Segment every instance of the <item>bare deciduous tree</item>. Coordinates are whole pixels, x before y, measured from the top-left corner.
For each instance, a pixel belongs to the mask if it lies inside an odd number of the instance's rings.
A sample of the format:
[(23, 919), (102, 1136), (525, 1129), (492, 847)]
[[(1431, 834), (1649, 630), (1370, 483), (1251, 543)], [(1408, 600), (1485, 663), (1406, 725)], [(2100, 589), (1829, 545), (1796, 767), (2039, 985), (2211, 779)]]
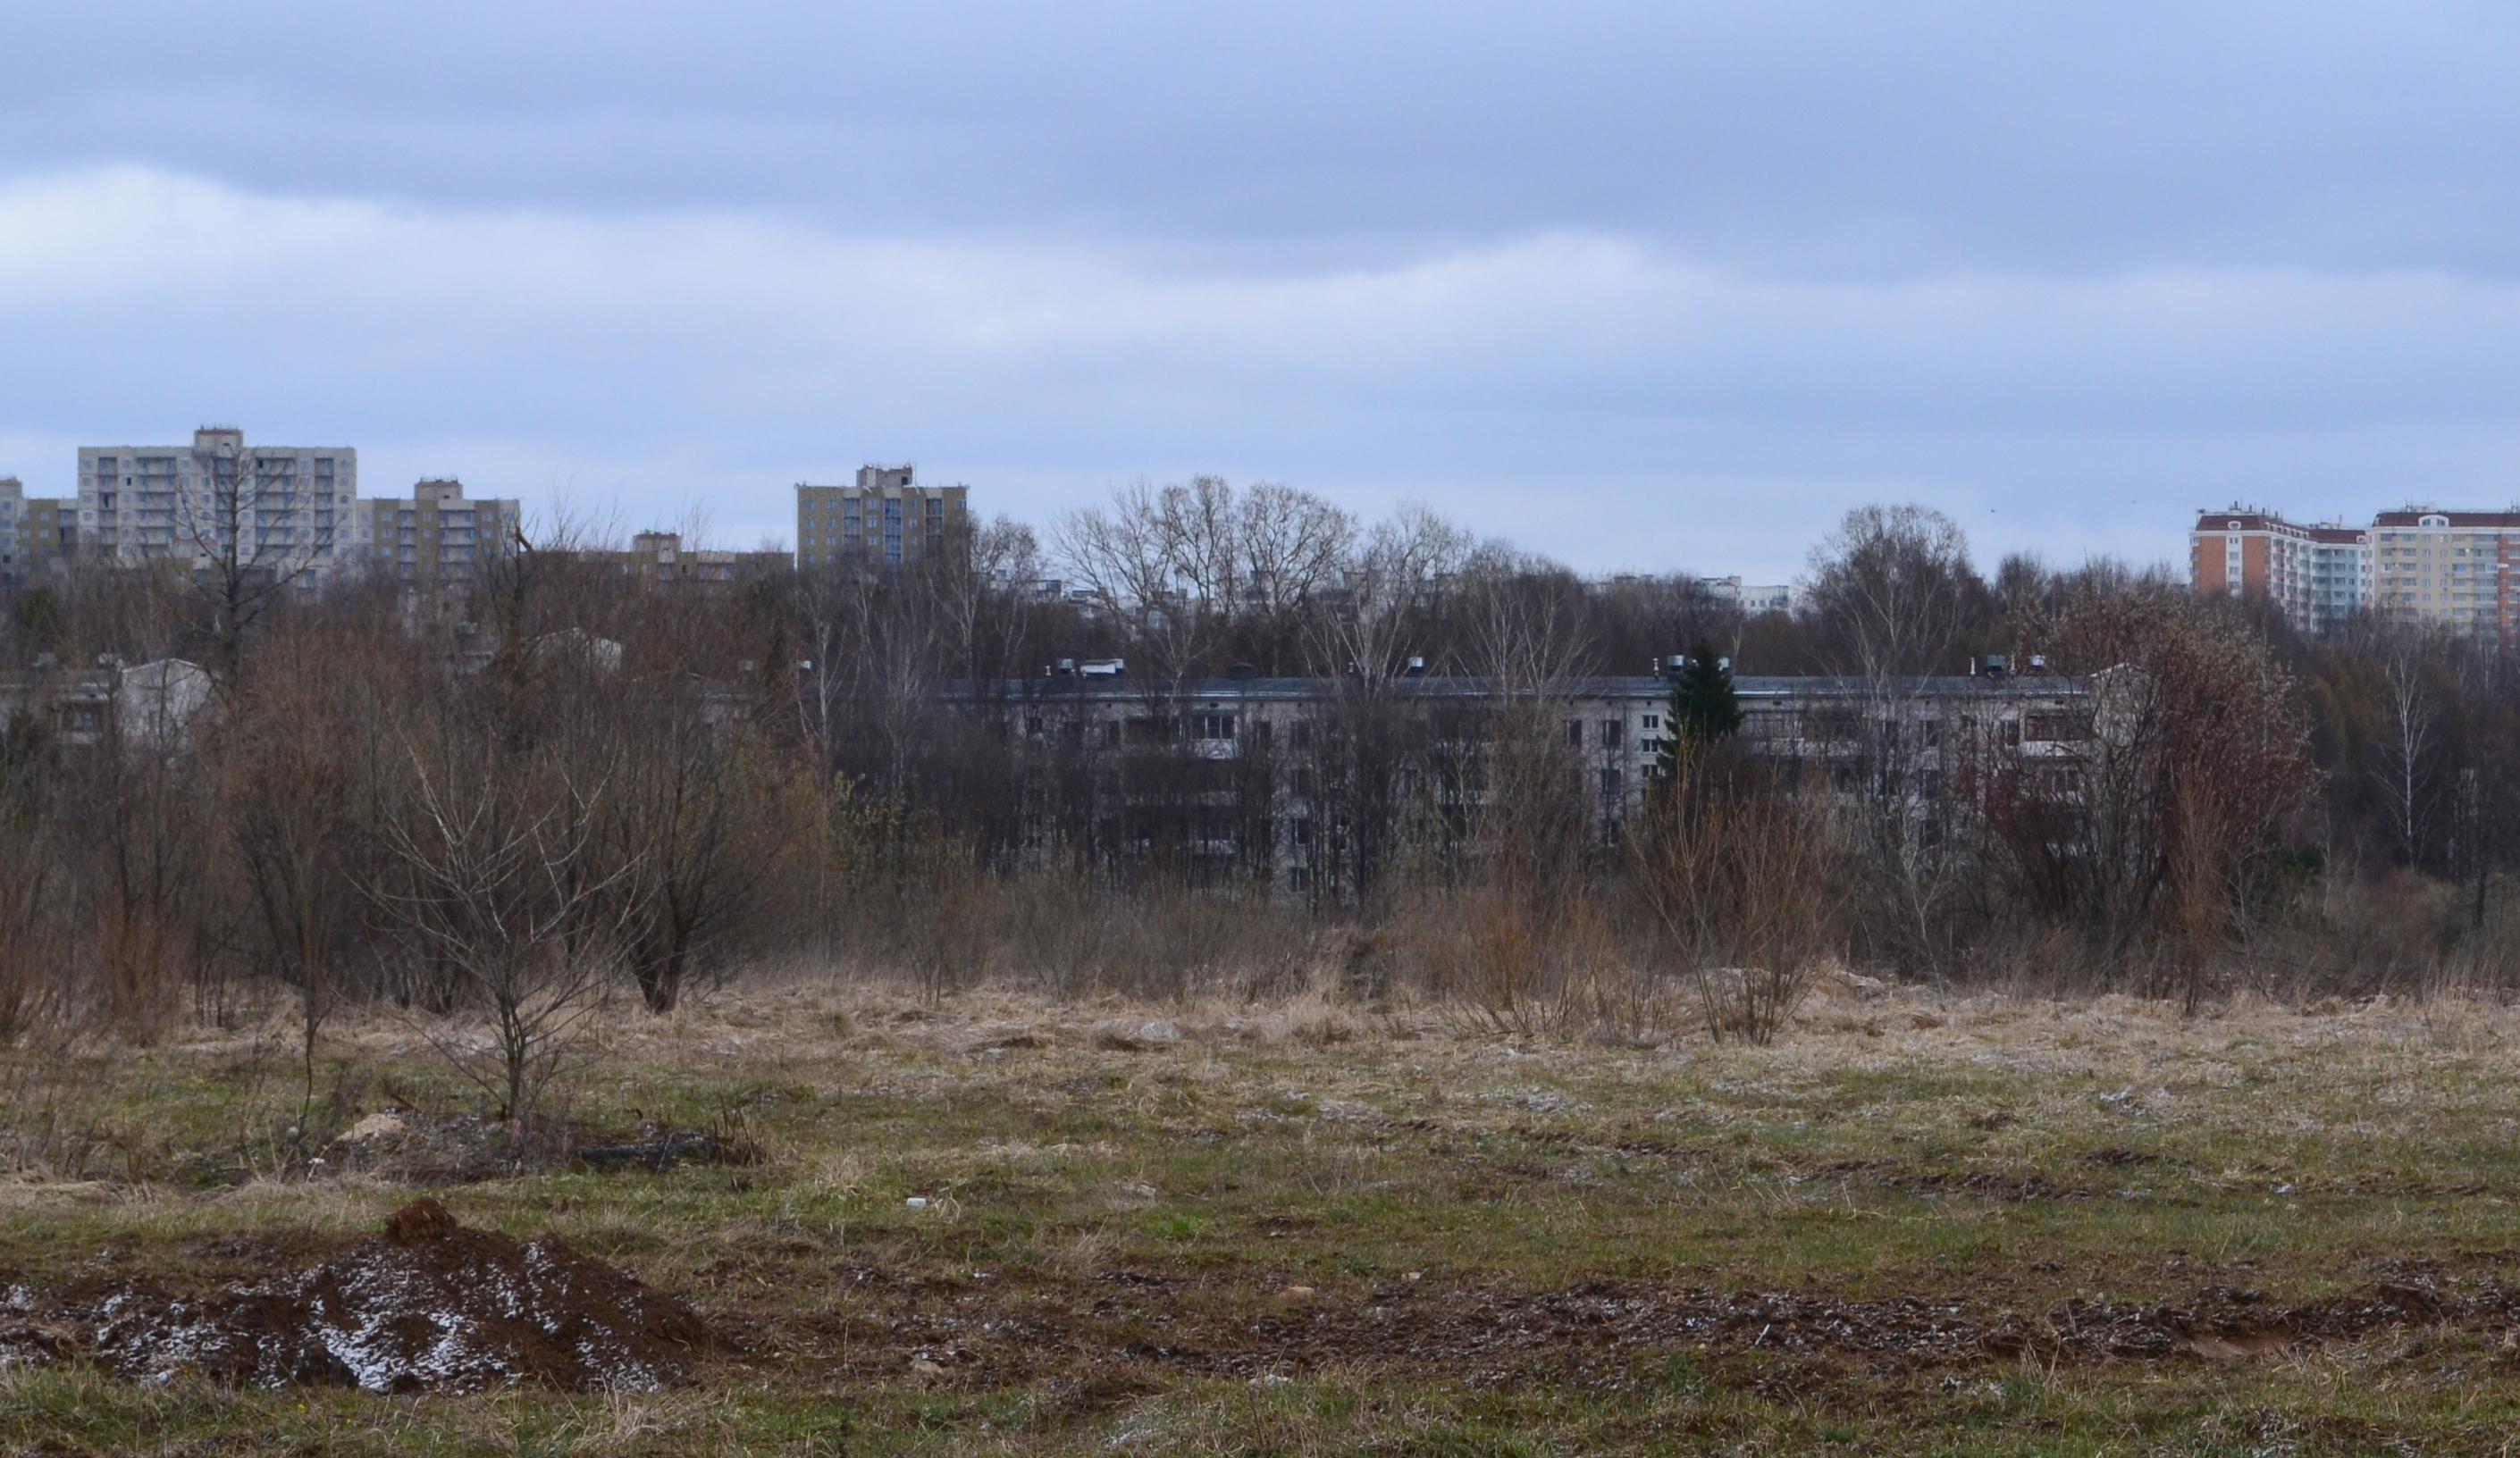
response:
[(404, 801), (381, 828), (387, 862), (367, 888), (382, 919), (399, 937), (400, 954), (452, 979), (483, 1009), (492, 1054), (482, 1060), (464, 1041), (430, 1034), (449, 1062), (500, 1102), (503, 1117), (518, 1127), (532, 1121), (542, 1096), (564, 1067), (585, 1020), (601, 1003), (643, 907), (634, 890), (636, 863), (597, 866), (597, 813), (608, 786), (566, 765), (518, 766), (456, 753), (430, 758), (415, 749)]
[(1132, 640), (1148, 651), (1154, 676), (1177, 685), (1197, 672), (1220, 625), (1214, 598), (1225, 575), (1219, 545), (1196, 530), (1221, 514), (1212, 500), (1223, 483), (1202, 477), (1194, 488), (1174, 485), (1159, 492), (1144, 482), (1115, 493), (1109, 508), (1076, 509), (1060, 521), (1054, 535), (1055, 548), (1070, 572), (1109, 621), (1129, 624)]
[(1236, 515), (1236, 549), (1241, 563), (1238, 575), (1245, 588), (1243, 606), (1274, 625), (1283, 624), (1335, 585), (1358, 532), (1355, 517), (1323, 499), (1282, 484), (1262, 482), (1243, 491)]
[(759, 901), (763, 886), (765, 801), (779, 787), (752, 736), (739, 726), (713, 727), (688, 698), (662, 695), (634, 721), (615, 779), (610, 817), (615, 827), (608, 859), (629, 869), (619, 884), (627, 901), (625, 955), (643, 999), (652, 1012), (668, 1013), (678, 1004), (695, 966)]
[(1861, 863), (1882, 911), (1872, 922), (1881, 942), (1910, 972), (1935, 976), (1946, 970), (1948, 913), (1967, 870), (1947, 839), (1932, 833), (1940, 808), (1931, 803), (1938, 791), (1926, 773), (1925, 720), (1916, 707), (1919, 677), (1952, 672), (1961, 635), (1985, 591), (1969, 565), (1965, 540), (1956, 525), (1937, 511), (1911, 506), (1852, 510), (1814, 553), (1806, 613), (1821, 628), (1824, 664), (1861, 687), (1856, 825), (1865, 854)]
[(1338, 589), (1311, 614), (1316, 672), (1332, 678), (1379, 685), (1400, 675), (1415, 643), (1418, 656), (1437, 651), (1438, 644), (1417, 638), (1427, 633), (1433, 600), (1463, 568), (1471, 552), (1470, 539), (1458, 526), (1420, 505), (1411, 503), (1353, 545), (1351, 557), (1340, 570)]
[(2259, 885), (2318, 782), (2290, 677), (2245, 625), (2174, 588), (2127, 593), (2079, 590), (2044, 627), (2062, 667), (2093, 680), (2092, 723), (2066, 753), (2033, 759), (2015, 752), (1991, 754), (1981, 780), (1995, 832), (1988, 848), (2004, 854), (2026, 901), (2093, 934), (2112, 962), (2124, 962), (2169, 934), (2180, 968), (2198, 973), (2208, 949), (2227, 944), (2241, 924), (2237, 909)]
[(299, 1008), (301, 1101), (296, 1127), (300, 1155), (311, 1142), (317, 1050), (323, 1028), (343, 996), (341, 959), (362, 919), (356, 878), (366, 851), (362, 811), (373, 809), (373, 783), (364, 782), (363, 742), (381, 727), (373, 694), (328, 671), (338, 656), (360, 651), (347, 632), (325, 633), (311, 623), (282, 634), (257, 655), (254, 691), (233, 697), (215, 744), (229, 766), (221, 818), (252, 909), (247, 943), (257, 964), (296, 991)]
[(333, 482), (299, 474), (295, 457), (265, 458), (248, 446), (199, 458), (207, 475), (174, 491), (170, 515), (175, 549), (192, 556), (195, 582), (211, 609), (217, 668), (232, 677), (242, 665), (245, 640), (282, 595), (306, 576), (329, 565), (346, 505), (337, 500)]
[(2378, 743), (2376, 771), (2389, 810), (2400, 853), (2408, 864), (2418, 863), (2424, 851), (2425, 817), (2439, 748), (2439, 712), (2427, 681), (2427, 645), (2416, 635), (2401, 632), (2384, 646), (2381, 661), (2385, 724)]
[(1833, 672), (1873, 682), (1954, 671), (1952, 656), (1968, 617), (1972, 597), (1983, 590), (1969, 566), (1965, 540), (1957, 525), (1940, 512), (1916, 506), (1874, 507), (1853, 509), (1813, 554), (1804, 613), (1826, 635), (1822, 652)]

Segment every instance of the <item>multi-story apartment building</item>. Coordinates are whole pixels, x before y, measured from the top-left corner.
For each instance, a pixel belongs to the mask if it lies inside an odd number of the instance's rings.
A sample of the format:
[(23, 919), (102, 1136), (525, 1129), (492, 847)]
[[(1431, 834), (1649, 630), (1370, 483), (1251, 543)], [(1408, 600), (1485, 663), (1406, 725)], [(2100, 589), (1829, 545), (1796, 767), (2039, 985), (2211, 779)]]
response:
[(2260, 596), (2276, 603), (2295, 626), (2312, 633), (2326, 633), (2371, 603), (2375, 581), (2369, 549), (2371, 530), (2335, 523), (2302, 525), (2257, 508), (2239, 508), (2199, 513), (2190, 537), (2191, 583), (2200, 596)]
[(19, 537), (22, 548), (34, 567), (39, 570), (56, 564), (73, 554), (78, 545), (77, 507), (75, 500), (29, 498), (24, 501)]
[(1735, 605), (1745, 614), (1755, 615), (1772, 612), (1790, 613), (1794, 605), (1794, 594), (1790, 584), (1745, 584), (1738, 575), (1698, 579), (1700, 586), (1715, 599)]
[(232, 560), (254, 571), (292, 580), (325, 582), (353, 557), (345, 550), (356, 490), (356, 454), (352, 448), (248, 446), (240, 428), (222, 426), (198, 428), (190, 446), (83, 446), (78, 453), (77, 541), (99, 554), (121, 561), (170, 559), (200, 567)]
[(2191, 581), (2199, 595), (2262, 596), (2281, 607), (2290, 621), (2312, 634), (2329, 632), (2360, 612), (2520, 643), (2520, 510), (2477, 511), (2412, 506), (2378, 512), (2365, 528), (2340, 524), (2303, 525), (2257, 508), (2200, 512), (2191, 535)]
[(635, 534), (628, 552), (612, 554), (624, 571), (634, 576), (643, 587), (667, 590), (682, 588), (719, 588), (789, 569), (788, 554), (777, 552), (747, 552), (685, 548), (678, 533), (652, 530)]
[(363, 562), (371, 572), (414, 590), (459, 590), (479, 580), (487, 563), (515, 550), (521, 507), (517, 499), (467, 499), (460, 479), (439, 478), (417, 481), (411, 498), (371, 498), (354, 503), (352, 537), (343, 555)]
[(22, 480), (14, 477), (0, 477), (0, 586), (13, 586), (23, 582), (33, 566), (26, 541), (25, 499)]
[(70, 553), (75, 542), (76, 504), (53, 499), (26, 497), (22, 483), (17, 477), (0, 477), (0, 586), (22, 586)]
[(859, 468), (854, 485), (796, 484), (797, 565), (800, 570), (849, 565), (899, 567), (929, 548), (941, 545), (948, 529), (968, 520), (968, 487), (917, 485), (913, 465), (870, 465)]
[[(1216, 868), (1238, 867), (1296, 893), (1344, 894), (1360, 883), (1376, 815), (1399, 812), (1430, 818), (1418, 834), (1459, 833), (1486, 795), (1482, 756), (1508, 700), (1487, 679), (1409, 676), (1363, 694), (1354, 680), (1234, 678), (1177, 684), (1130, 679), (1123, 663), (1108, 660), (1058, 669), (1041, 678), (947, 685), (944, 697), (1002, 724), (1018, 762), (1050, 773), (1017, 776), (1062, 804), (1031, 804), (1020, 789), (1009, 813), (1084, 835), (1088, 854), (1116, 859), (1160, 851)], [(2002, 786), (2071, 796), (2094, 754), (2102, 680), (2041, 674), (1990, 673), (1884, 682), (1828, 678), (1739, 678), (1732, 682), (1744, 718), (1739, 739), (1751, 753), (1817, 776), (1836, 794), (1899, 803), (1921, 830), (1946, 828)], [(1615, 846), (1662, 762), (1673, 685), (1666, 674), (1570, 682), (1552, 697), (1598, 844)], [(1389, 756), (1366, 775), (1359, 755)], [(1377, 715), (1387, 732), (1365, 728)]]
[(2520, 511), (2449, 511), (2413, 507), (2377, 513), (2371, 529), (2371, 602), (2376, 612), (2386, 617), (2440, 625), (2461, 633), (2490, 634), (2505, 641), (2520, 637)]

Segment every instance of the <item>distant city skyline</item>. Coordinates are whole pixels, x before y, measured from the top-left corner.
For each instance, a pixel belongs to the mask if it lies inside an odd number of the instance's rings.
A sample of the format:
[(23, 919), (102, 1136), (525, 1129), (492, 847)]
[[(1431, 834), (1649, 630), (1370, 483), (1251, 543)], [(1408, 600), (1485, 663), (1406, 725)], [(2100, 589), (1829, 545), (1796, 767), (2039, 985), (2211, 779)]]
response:
[(2520, 184), (2498, 148), (2520, 124), (2520, 13), (2476, 7), (1949, 5), (1921, 12), (1799, 4), (1221, 7), (726, 4), (685, 14), (473, 3), (317, 12), (256, 0), (221, 8), (219, 45), (250, 65), (204, 66), (195, 13), (156, 0), (112, 7), (22, 0), (7, 22), (12, 84), (0, 93), (0, 474), (67, 495), (79, 446), (239, 420), (261, 438), (351, 441), (375, 492), (444, 474), (544, 510), (560, 496), (629, 530), (702, 516), (721, 545), (794, 544), (789, 486), (893, 459), (972, 487), (974, 509), (1042, 523), (1136, 479), (1285, 480), (1373, 516), (1412, 499), (1587, 572), (1680, 571), (1783, 582), (1848, 507), (1913, 500), (1958, 521), (1984, 569), (2009, 551), (2181, 564), (2193, 511), (2240, 500), (2315, 520), (2408, 501), (2498, 508), (2520, 497)]

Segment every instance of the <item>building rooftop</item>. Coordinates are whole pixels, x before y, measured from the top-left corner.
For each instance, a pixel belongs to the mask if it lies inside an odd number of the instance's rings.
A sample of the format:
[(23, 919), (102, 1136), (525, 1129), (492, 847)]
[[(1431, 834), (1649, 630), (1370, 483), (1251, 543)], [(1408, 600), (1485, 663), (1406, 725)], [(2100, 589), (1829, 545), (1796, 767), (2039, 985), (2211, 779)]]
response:
[[(941, 690), (947, 699), (1006, 701), (1124, 701), (1170, 693), (1170, 685), (1158, 677), (1060, 677), (948, 682)], [(1935, 676), (1893, 681), (1895, 691), (1910, 696), (2037, 697), (2090, 692), (2089, 680), (2058, 674)], [(1358, 685), (1356, 681), (1317, 678), (1203, 678), (1185, 682), (1178, 692), (1185, 698), (1294, 701), (1336, 696)], [(1868, 697), (1879, 691), (1877, 685), (1859, 678), (1814, 676), (1752, 676), (1733, 679), (1734, 694), (1743, 701)], [(1432, 700), (1496, 697), (1495, 680), (1476, 676), (1429, 676), (1379, 681), (1376, 686), (1399, 697)], [(1652, 675), (1589, 677), (1569, 682), (1554, 696), (1581, 698), (1623, 698), (1659, 701), (1670, 696), (1673, 681)]]
[(2409, 508), (2378, 512), (2373, 525), (2387, 527), (2410, 527), (2422, 525), (2424, 517), (2435, 516), (2444, 518), (2449, 526), (2503, 529), (2520, 528), (2520, 510), (2484, 511), (2472, 510), (2440, 510), (2428, 508)]

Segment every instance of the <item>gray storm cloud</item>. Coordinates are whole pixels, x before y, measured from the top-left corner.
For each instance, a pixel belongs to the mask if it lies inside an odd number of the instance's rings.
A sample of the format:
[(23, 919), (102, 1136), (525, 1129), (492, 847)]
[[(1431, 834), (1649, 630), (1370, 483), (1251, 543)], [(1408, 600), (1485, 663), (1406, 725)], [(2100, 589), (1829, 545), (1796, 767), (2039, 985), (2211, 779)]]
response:
[(2176, 554), (2187, 508), (2246, 496), (2319, 514), (2418, 498), (2504, 504), (2519, 422), (2502, 385), (2520, 363), (2520, 209), (2495, 142), (2514, 131), (2515, 21), (2481, 7), (1840, 7), (1826, 6), (1072, 8), (726, 6), (683, 13), (447, 5), (406, 15), (225, 7), (211, 66), (190, 9), (38, 3), (0, 22), (14, 65), (0, 102), (0, 321), (15, 357), (0, 404), (0, 471), (62, 490), (77, 440), (171, 437), (214, 415), (269, 435), (357, 442), (373, 488), (442, 469), (531, 499), (563, 489), (663, 519), (700, 503), (720, 535), (746, 543), (786, 530), (787, 483), (892, 456), (971, 480), (986, 507), (1035, 518), (1133, 477), (1211, 469), (1312, 486), (1371, 508), (1415, 496), (1578, 564), (1787, 575), (1829, 515), (1882, 495), (1942, 505), (1991, 552)]

